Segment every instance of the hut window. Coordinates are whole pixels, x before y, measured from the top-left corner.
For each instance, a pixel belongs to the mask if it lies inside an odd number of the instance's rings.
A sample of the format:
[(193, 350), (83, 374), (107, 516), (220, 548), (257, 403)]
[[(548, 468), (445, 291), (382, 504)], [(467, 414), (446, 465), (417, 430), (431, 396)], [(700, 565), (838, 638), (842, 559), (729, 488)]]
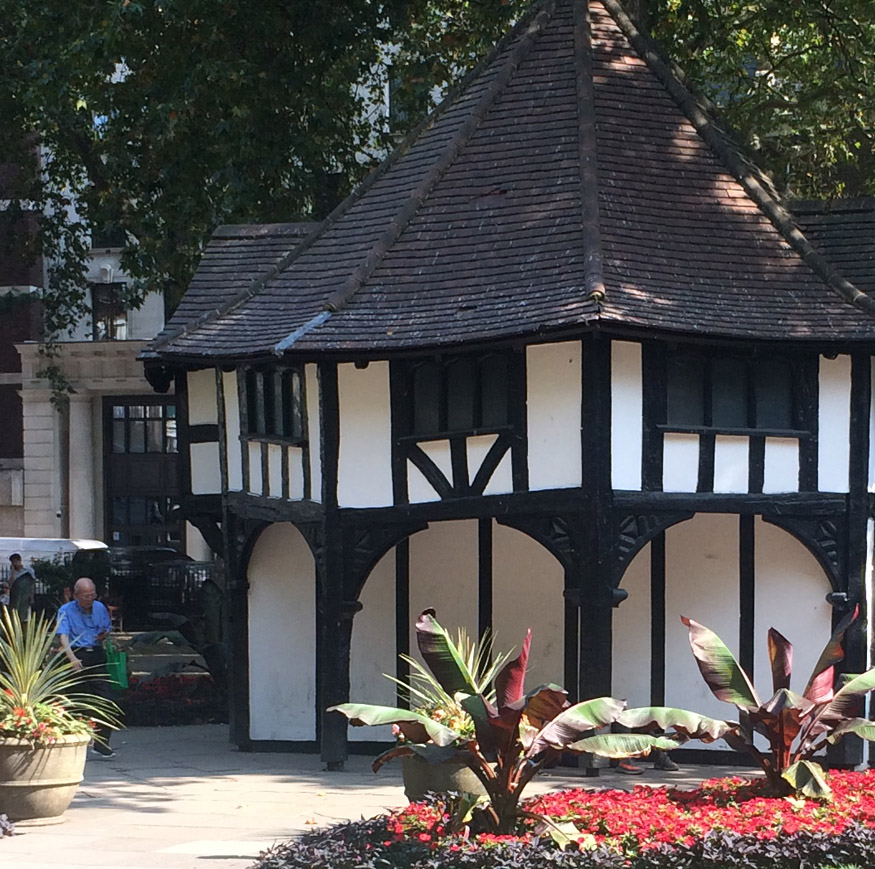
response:
[(668, 355), (666, 362), (666, 388), (665, 421), (668, 428), (683, 430), (701, 428), (729, 431), (748, 430), (792, 431), (801, 430), (793, 398), (798, 386), (797, 379), (803, 375), (801, 368), (797, 374), (788, 360), (779, 357), (743, 356), (726, 356), (702, 353), (676, 353)]
[(507, 358), (499, 353), (481, 356), (449, 357), (416, 363), (409, 372), (409, 388), (412, 399), (410, 429), (412, 434), (425, 436), (455, 432), (469, 432), (506, 426), (509, 422), (509, 383)]
[(249, 369), (245, 377), (246, 405), (246, 432), (250, 435), (297, 441), (303, 439), (303, 407), (302, 380), (300, 372), (294, 369)]

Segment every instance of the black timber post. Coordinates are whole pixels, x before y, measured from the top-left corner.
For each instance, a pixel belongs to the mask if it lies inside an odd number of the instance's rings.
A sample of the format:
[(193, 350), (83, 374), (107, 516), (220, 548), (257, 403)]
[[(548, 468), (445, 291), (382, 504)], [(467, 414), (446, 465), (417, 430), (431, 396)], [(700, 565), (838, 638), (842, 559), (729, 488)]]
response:
[(222, 530), (225, 544), (226, 599), (227, 603), (226, 622), (229, 640), (228, 688), (229, 704), (229, 740), (245, 751), (251, 747), (250, 728), (248, 605), (248, 590), (247, 571), (248, 547), (251, 543), (247, 521), (230, 511), (225, 503), (223, 507), (223, 517)]
[(349, 680), (352, 613), (345, 611), (343, 597), (344, 553), (343, 536), (337, 501), (340, 436), (338, 377), (337, 364), (320, 364), (319, 369), (323, 520), (321, 553), (317, 561), (317, 642), (316, 667), (321, 757), (330, 770), (341, 770), (347, 757), (347, 721), (341, 714), (325, 712), (329, 707), (349, 700)]
[[(846, 635), (843, 671), (853, 673), (864, 672), (867, 662), (867, 608), (865, 576), (867, 564), (868, 489), (871, 386), (871, 362), (867, 355), (855, 353), (852, 357), (850, 407), (849, 494), (848, 504), (847, 597), (850, 605), (860, 604), (861, 614)], [(858, 737), (846, 736), (828, 751), (830, 766), (855, 766), (863, 762), (863, 743)], [(836, 611), (834, 621), (842, 617), (845, 612)]]
[(611, 648), (612, 569), (609, 560), (612, 544), (612, 519), (610, 434), (611, 418), (610, 340), (589, 334), (583, 338), (582, 373), (583, 394), (581, 426), (583, 507), (578, 538), (580, 547), (579, 558), (580, 619), (578, 697), (582, 700), (611, 694), (612, 671)]

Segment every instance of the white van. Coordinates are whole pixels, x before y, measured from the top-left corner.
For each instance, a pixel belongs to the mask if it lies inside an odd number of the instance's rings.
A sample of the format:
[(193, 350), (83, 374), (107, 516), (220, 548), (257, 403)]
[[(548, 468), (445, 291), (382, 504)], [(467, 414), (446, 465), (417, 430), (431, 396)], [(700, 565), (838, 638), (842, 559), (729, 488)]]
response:
[(108, 545), (101, 541), (88, 539), (47, 538), (22, 538), (0, 537), (0, 571), (9, 567), (9, 557), (14, 554), (20, 554), (25, 565), (36, 559), (72, 561), (79, 553), (83, 553), (86, 559), (97, 553), (108, 553)]

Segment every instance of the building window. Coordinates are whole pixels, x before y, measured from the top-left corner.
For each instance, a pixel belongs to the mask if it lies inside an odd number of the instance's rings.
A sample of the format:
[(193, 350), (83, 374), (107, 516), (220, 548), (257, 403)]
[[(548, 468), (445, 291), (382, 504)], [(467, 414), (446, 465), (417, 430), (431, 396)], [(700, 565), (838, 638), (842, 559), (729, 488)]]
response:
[(794, 398), (800, 385), (797, 380), (805, 374), (782, 357), (726, 356), (699, 353), (671, 353), (666, 359), (666, 390), (665, 423), (668, 428), (678, 430), (707, 428), (725, 431), (752, 430), (763, 431), (792, 432), (804, 429)]
[(112, 340), (125, 340), (127, 336), (127, 312), (124, 303), (126, 284), (121, 281), (111, 283), (95, 283), (91, 285), (92, 305), (93, 340), (97, 341)]
[(246, 407), (246, 433), (251, 436), (258, 436), (299, 442), (304, 438), (303, 395), (303, 383), (300, 371), (293, 369), (249, 369), (245, 375)]
[(422, 361), (411, 366), (408, 375), (408, 393), (411, 398), (411, 410), (408, 428), (411, 435), (430, 436), (453, 433), (469, 433), (481, 430), (493, 430), (509, 425), (509, 363), (505, 355), (495, 353), (482, 356), (444, 357)]
[(126, 404), (119, 403), (112, 406), (112, 453), (119, 454), (144, 453), (174, 453), (178, 452), (177, 443), (176, 408), (174, 404)]

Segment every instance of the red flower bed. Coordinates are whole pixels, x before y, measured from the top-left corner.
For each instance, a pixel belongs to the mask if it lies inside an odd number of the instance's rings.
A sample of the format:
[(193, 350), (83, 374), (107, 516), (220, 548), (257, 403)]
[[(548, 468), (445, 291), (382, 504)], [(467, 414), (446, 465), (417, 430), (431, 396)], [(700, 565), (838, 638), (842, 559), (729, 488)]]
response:
[(170, 674), (162, 676), (141, 680), (132, 679), (128, 689), (121, 694), (118, 701), (124, 712), (126, 726), (156, 726), (209, 723), (223, 723), (227, 721), (227, 702), (223, 692), (219, 690), (212, 678), (207, 675), (183, 674)]
[[(571, 821), (580, 832), (581, 847), (603, 846), (621, 853), (632, 854), (666, 845), (690, 845), (709, 831), (725, 831), (764, 840), (799, 832), (839, 834), (855, 824), (875, 829), (875, 771), (861, 772), (833, 772), (828, 777), (835, 798), (830, 803), (766, 796), (765, 780), (750, 781), (736, 777), (710, 780), (693, 790), (636, 786), (633, 791), (577, 789), (553, 792), (525, 801), (523, 810), (547, 817), (557, 824)], [(435, 846), (442, 844), (456, 849), (505, 841), (531, 841), (535, 821), (527, 817), (522, 823), (517, 837), (485, 835), (449, 838), (444, 832), (443, 804), (437, 802), (413, 804), (386, 817), (386, 844), (412, 838)]]

